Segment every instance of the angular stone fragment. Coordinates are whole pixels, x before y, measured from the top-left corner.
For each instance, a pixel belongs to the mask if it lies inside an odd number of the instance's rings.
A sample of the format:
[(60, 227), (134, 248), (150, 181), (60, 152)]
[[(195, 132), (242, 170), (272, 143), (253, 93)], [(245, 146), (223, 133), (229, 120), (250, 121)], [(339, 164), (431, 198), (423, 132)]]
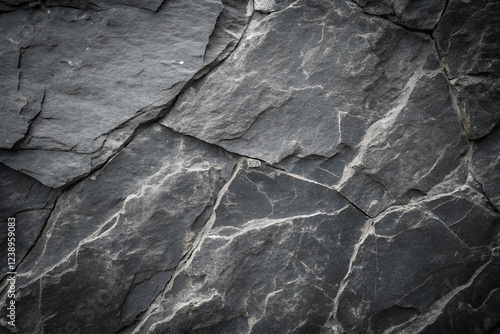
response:
[(462, 114), (463, 122), (468, 138), (473, 139), (477, 139), (482, 137), (489, 133), (500, 120), (500, 78), (469, 76), (461, 76), (451, 81), (457, 101), (458, 107)]
[(229, 55), (235, 48), (244, 31), (253, 12), (252, 4), (252, 0), (221, 0), (224, 7), (219, 16), (214, 30), (210, 36), (208, 45), (205, 52), (204, 61), (204, 70), (196, 75), (199, 77), (207, 72), (214, 66)]
[(480, 267), (467, 283), (456, 289), (455, 293), (450, 296), (450, 300), (440, 312), (434, 314), (431, 320), (423, 321), (420, 329), (417, 333), (426, 334), (441, 333), (459, 331), (466, 333), (491, 333), (495, 334), (499, 332), (500, 316), (500, 287), (498, 283), (498, 278), (500, 275), (500, 257), (497, 255), (484, 265)]
[[(35, 45), (23, 52), (21, 84), (23, 91), (46, 90), (46, 95), (41, 116), (33, 123), (31, 138), (24, 146), (28, 148), (63, 149), (71, 148), (82, 153), (92, 153), (99, 149), (104, 140), (101, 136), (133, 117), (135, 113), (159, 100), (167, 101), (175, 96), (177, 90), (170, 90), (177, 83), (187, 81), (202, 65), (202, 59), (209, 35), (213, 29), (215, 11), (208, 8), (221, 6), (214, 2), (187, 6), (171, 0), (169, 5), (158, 14), (129, 7), (118, 7), (102, 12), (89, 12), (56, 8), (50, 10), (50, 14), (36, 12), (41, 22), (36, 24)], [(198, 26), (196, 33), (188, 27), (190, 16), (193, 21), (197, 11), (205, 10), (212, 14), (196, 19)], [(61, 29), (67, 31), (63, 36), (56, 33)], [(54, 39), (53, 45), (42, 41)]]
[(330, 315), (339, 284), (346, 272), (350, 256), (365, 224), (366, 217), (332, 189), (294, 177), (268, 167), (247, 168), (242, 166), (224, 193), (216, 210), (212, 229), (203, 235), (195, 251), (184, 267), (174, 275), (173, 282), (150, 309), (141, 322), (127, 333), (164, 332), (183, 333), (187, 332), (200, 333), (317, 333)]
[(467, 2), (456, 0), (451, 0), (439, 24), (433, 34), (448, 74), (457, 99), (457, 104), (463, 116), (464, 127), (469, 138), (477, 139), (487, 134), (499, 122), (500, 74), (500, 44), (496, 27), (500, 26), (500, 4), (496, 1), (475, 1)]
[[(354, 147), (359, 145), (367, 128), (396, 106), (412, 75), (424, 66), (435, 69), (439, 66), (433, 44), (427, 36), (409, 32), (384, 20), (364, 14), (357, 6), (341, 1), (297, 1), (292, 6), (267, 16), (255, 14), (237, 49), (224, 63), (182, 95), (174, 107), (161, 122), (177, 131), (188, 134), (246, 156), (255, 157), (274, 164), (290, 157), (306, 158), (311, 157), (330, 158), (347, 146)], [(326, 178), (320, 182), (331, 184), (333, 180)]]
[(375, 15), (387, 17), (395, 23), (412, 29), (421, 30), (433, 30), (439, 21), (447, 3), (447, 0), (384, 0), (380, 1), (376, 0), (354, 0), (357, 4), (361, 6), (365, 12)]
[(129, 325), (145, 310), (167, 283), (173, 270), (190, 248), (194, 238), (208, 217), (204, 214), (213, 204), (216, 192), (229, 177), (235, 163), (220, 150), (199, 141), (176, 134), (156, 124), (143, 133), (102, 169), (62, 194), (47, 224), (46, 232), (20, 267), (18, 279), (19, 303), (23, 305), (22, 313), (33, 315), (19, 323), (19, 329), (26, 333), (36, 332), (37, 326), (52, 334), (70, 322), (84, 333), (115, 333), (124, 326)]
[(360, 152), (345, 170), (340, 185), (340, 192), (370, 216), (375, 216), (392, 203), (408, 200), (416, 194), (426, 193), (460, 164), (460, 155), (467, 150), (467, 144), (462, 134), (458, 115), (453, 107), (450, 96), (446, 94), (448, 86), (444, 73), (438, 71), (417, 74), (406, 89), (406, 95), (400, 100), (400, 104), (370, 128), (364, 138)]
[(44, 150), (23, 150), (19, 151), (0, 151), (0, 161), (10, 167), (28, 175), (38, 180), (45, 185), (53, 188), (57, 188), (65, 185), (73, 181), (78, 177), (88, 174), (91, 170), (91, 160), (90, 156), (72, 152)]
[[(30, 31), (30, 36), (18, 35), (14, 41), (22, 48), (20, 58), (11, 71), (16, 71), (19, 62), (20, 79), (19, 86), (20, 93), (28, 100), (22, 115), (32, 122), (29, 133), (21, 144), (23, 149), (74, 151), (81, 154), (93, 154), (97, 160), (91, 167), (101, 164), (122, 146), (138, 125), (159, 116), (166, 104), (175, 98), (184, 83), (191, 79), (204, 65), (204, 53), (222, 6), (218, 0), (184, 2), (175, 0), (166, 2), (158, 12), (154, 12), (162, 2), (154, 1), (143, 3), (137, 9), (138, 1), (118, 1), (103, 10), (91, 6), (85, 10), (66, 7), (53, 7), (30, 11), (28, 20), (16, 22), (11, 16), (18, 17), (20, 10), (1, 14), (2, 21), (14, 23), (4, 28), (8, 31)], [(46, 181), (61, 171), (54, 165), (49, 167), (28, 165), (30, 159), (20, 159), (19, 164), (23, 170), (32, 169), (34, 177), (46, 183), (57, 184), (62, 180)], [(75, 168), (69, 180), (82, 176), (86, 166)], [(0, 133), (19, 133), (23, 135), (26, 130), (11, 131), (13, 122), (1, 124), (11, 126)], [(3, 61), (4, 56), (12, 58), (9, 53), (1, 55)], [(9, 141), (20, 139), (18, 135)], [(21, 151), (18, 155), (24, 155), (26, 151)]]
[(492, 253), (487, 249), (470, 247), (460, 239), (441, 221), (427, 212), (416, 207), (396, 207), (389, 210), (374, 222), (373, 228), (366, 236), (358, 250), (344, 289), (340, 293), (336, 317), (342, 330), (351, 333), (364, 333), (378, 327), (380, 332), (391, 327), (390, 333), (398, 333), (402, 324), (418, 322), (418, 315), (424, 312), (429, 312), (453, 289), (467, 282)]
[(450, 194), (442, 194), (423, 201), (423, 205), (445, 224), (458, 237), (471, 247), (476, 247), (487, 246), (494, 247), (500, 244), (500, 213), (494, 211), (489, 205), (484, 197), (472, 191), (468, 188), (462, 188)]
[(500, 74), (500, 42), (498, 38), (498, 26), (500, 26), (500, 3), (494, 0), (478, 1), (472, 1), (450, 0), (441, 20), (433, 34), (451, 79), (460, 76), (474, 74), (478, 75), (491, 74), (498, 78)]

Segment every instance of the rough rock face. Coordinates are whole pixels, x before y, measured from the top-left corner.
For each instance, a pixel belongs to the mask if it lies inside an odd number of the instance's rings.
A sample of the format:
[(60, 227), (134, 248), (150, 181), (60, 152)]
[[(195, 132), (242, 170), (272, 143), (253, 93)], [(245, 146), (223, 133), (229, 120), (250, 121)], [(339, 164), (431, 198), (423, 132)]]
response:
[[(497, 1), (343, 0), (118, 0), (99, 2), (63, 0), (0, 0), (1, 129), (0, 134), (1, 309), (0, 333), (121, 333), (284, 333), (500, 333), (500, 47), (498, 37), (500, 6)], [(8, 268), (8, 219), (16, 221), (16, 265)], [(15, 300), (15, 327), (5, 306)], [(16, 298), (8, 295), (14, 275)]]

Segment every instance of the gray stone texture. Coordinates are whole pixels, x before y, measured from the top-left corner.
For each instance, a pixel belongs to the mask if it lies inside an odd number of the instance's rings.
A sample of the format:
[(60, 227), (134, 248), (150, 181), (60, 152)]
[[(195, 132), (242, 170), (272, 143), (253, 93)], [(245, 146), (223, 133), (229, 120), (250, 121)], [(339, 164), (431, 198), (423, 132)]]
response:
[(374, 15), (382, 16), (386, 17), (395, 23), (413, 30), (430, 30), (434, 29), (440, 20), (443, 12), (447, 4), (447, 0), (353, 0), (367, 13)]
[(19, 263), (26, 256), (31, 247), (40, 236), (45, 223), (50, 213), (54, 206), (54, 202), (57, 197), (59, 192), (43, 185), (34, 179), (24, 174), (14, 170), (0, 163), (0, 229), (0, 256), (5, 260), (0, 264), (2, 279), (7, 272), (16, 271), (9, 269), (7, 261), (8, 243), (7, 237), (8, 231), (7, 227), (8, 219), (12, 217), (16, 219), (17, 240), (16, 245), (16, 257)]
[[(17, 271), (27, 273), (18, 275), (18, 288), (24, 296), (19, 299), (21, 313), (37, 315), (32, 321), (22, 321), (18, 327), (24, 332), (37, 332), (42, 326), (48, 333), (63, 327), (70, 321), (86, 332), (116, 332), (124, 326), (132, 323), (148, 306), (165, 286), (177, 264), (185, 255), (206, 219), (204, 212), (213, 205), (218, 190), (229, 177), (235, 162), (219, 149), (193, 139), (181, 136), (157, 125), (147, 130), (102, 169), (74, 187), (72, 191), (63, 193), (47, 224), (46, 232), (32, 250), (29, 258), (22, 263)], [(65, 293), (56, 292), (64, 286)], [(32, 303), (40, 298), (39, 303)]]
[(452, 84), (452, 88), (456, 91), (458, 107), (463, 115), (466, 133), (470, 139), (477, 139), (487, 134), (500, 120), (500, 62), (499, 53), (500, 45), (497, 28), (500, 24), (500, 4), (496, 1), (470, 1), (450, 0), (447, 9), (433, 34), (444, 65)]
[[(94, 8), (91, 2), (75, 4), (63, 2), (54, 8), (49, 6), (29, 12), (17, 11), (1, 15), (7, 19), (3, 27), (9, 36), (2, 36), (2, 42), (8, 45), (10, 51), (2, 56), (2, 66), (8, 66), (6, 89), (9, 94), (4, 111), (6, 122), (2, 123), (3, 147), (10, 148), (21, 139), (21, 150), (15, 156), (0, 154), (0, 161), (16, 169), (21, 168), (51, 188), (61, 186), (89, 173), (88, 160), (94, 169), (104, 162), (124, 144), (139, 124), (153, 119), (162, 113), (169, 102), (173, 101), (183, 85), (193, 77), (205, 65), (205, 50), (223, 7), (219, 1), (190, 1), (188, 6), (180, 1), (167, 1), (161, 8), (157, 2), (121, 1), (107, 2), (104, 8)], [(30, 164), (31, 155), (37, 155), (40, 149), (45, 151), (66, 152), (69, 160), (74, 152), (86, 158), (78, 162), (81, 166), (67, 170), (68, 177), (63, 180), (55, 180), (62, 166), (49, 164)], [(234, 35), (246, 25), (244, 11), (233, 24), (227, 32)], [(218, 57), (218, 50), (236, 38), (218, 38), (218, 49), (210, 50), (210, 59)]]
[[(214, 334), (371, 334), (500, 333), (500, 49), (498, 38), (500, 7), (497, 1), (422, 0), (117, 0), (98, 2), (74, 0), (0, 0), (0, 220), (0, 333), (53, 334)], [(9, 218), (16, 220), (16, 328), (8, 323), (7, 227)]]

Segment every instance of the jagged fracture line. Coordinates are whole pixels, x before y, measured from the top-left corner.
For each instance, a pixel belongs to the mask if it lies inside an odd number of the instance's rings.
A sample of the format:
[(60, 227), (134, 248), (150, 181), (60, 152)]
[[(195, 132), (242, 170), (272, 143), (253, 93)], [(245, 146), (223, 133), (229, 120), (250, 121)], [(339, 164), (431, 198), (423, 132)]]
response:
[[(448, 226), (442, 219), (437, 216), (434, 212), (425, 210), (425, 208), (423, 208), (419, 205), (418, 204), (418, 208), (424, 212), (424, 215), (442, 224), (443, 227), (461, 243), (465, 248), (470, 249), (471, 247), (451, 229), (451, 226)], [(458, 221), (460, 221), (464, 218), (466, 217), (464, 216), (463, 218)], [(473, 210), (471, 208), (471, 210), (469, 212)]]
[(281, 288), (271, 292), (267, 294), (263, 303), (263, 306), (261, 306), (263, 310), (260, 318), (252, 318), (252, 319), (249, 324), (249, 329), (248, 334), (252, 332), (253, 327), (258, 323), (265, 317), (267, 309), (268, 304), (270, 299), (285, 289)]
[[(209, 239), (216, 239), (220, 238), (228, 240), (226, 244), (220, 247), (219, 249), (223, 248), (231, 243), (235, 238), (255, 230), (259, 230), (274, 225), (291, 224), (294, 219), (309, 218), (324, 215), (333, 216), (350, 207), (347, 205), (340, 209), (330, 213), (322, 212), (318, 212), (310, 214), (276, 219), (259, 219), (251, 220), (244, 224), (245, 229), (235, 228), (239, 232), (228, 237), (210, 234), (216, 219), (216, 210), (230, 185), (236, 176), (238, 171), (241, 166), (241, 160), (235, 168), (235, 171), (230, 179), (221, 189), (218, 196), (211, 215), (201, 232), (199, 234), (194, 244), (196, 245), (183, 263), (179, 266), (165, 290), (166, 291), (170, 290), (174, 280), (177, 275), (190, 265), (194, 257), (194, 253), (199, 251), (204, 240)], [(186, 303), (180, 303), (181, 307), (176, 309), (169, 317), (162, 320), (151, 325), (151, 328), (156, 327), (171, 320), (178, 312), (180, 308), (184, 307)], [(144, 319), (149, 315), (154, 314), (159, 307), (153, 307), (151, 311)], [(144, 322), (143, 320), (136, 328), (137, 331)]]
[(224, 228), (217, 230), (213, 230), (210, 235), (207, 234), (205, 238), (214, 240), (215, 239), (219, 239), (226, 240), (226, 243), (218, 249), (224, 248), (232, 243), (235, 239), (253, 231), (259, 231), (271, 226), (279, 225), (289, 225), (293, 224), (293, 221), (297, 219), (304, 219), (311, 218), (319, 216), (335, 216), (345, 210), (349, 208), (349, 204), (333, 212), (317, 212), (309, 214), (300, 215), (275, 219), (264, 218), (260, 219), (254, 219), (247, 222), (240, 228), (230, 227), (238, 232), (227, 236), (216, 234), (216, 233), (224, 230)]
[(319, 182), (285, 170), (275, 165), (270, 164), (269, 162), (258, 158), (259, 157), (246, 156), (236, 152), (230, 151), (226, 147), (221, 146), (217, 143), (211, 143), (192, 135), (184, 133), (167, 126), (160, 124), (171, 131), (175, 132), (184, 136), (190, 137), (203, 142), (209, 145), (214, 146), (224, 151), (238, 156), (242, 158), (246, 158), (256, 160), (260, 162), (264, 165), (274, 170), (278, 173), (284, 174), (296, 179), (306, 182), (311, 183), (333, 190), (340, 196), (348, 202), (356, 209), (366, 216), (372, 218), (365, 212), (342, 194), (339, 191), (336, 186), (332, 186), (325, 184)]
[(452, 299), (463, 290), (471, 286), (476, 278), (496, 257), (495, 256), (479, 267), (468, 281), (464, 284), (455, 288), (432, 304), (426, 313), (413, 318), (409, 321), (397, 326), (392, 327), (383, 332), (386, 334), (399, 333), (404, 332), (410, 334), (415, 334), (419, 333), (428, 326), (434, 323), (445, 308)]
[(194, 256), (200, 249), (204, 239), (212, 229), (217, 217), (216, 211), (221, 203), (223, 197), (227, 192), (229, 187), (237, 176), (239, 171), (242, 167), (243, 159), (240, 158), (237, 163), (229, 180), (223, 186), (220, 190), (218, 194), (211, 214), (207, 221), (198, 235), (195, 240), (194, 243), (195, 246), (186, 262), (186, 266), (190, 265)]
[[(49, 228), (48, 223), (52, 215), (55, 210), (57, 203), (61, 196), (61, 193), (59, 193), (53, 202), (53, 206), (47, 210), (50, 211), (49, 212), (45, 219), (41, 229), (40, 230), (36, 238), (30, 246), (27, 251), (22, 258), (21, 258), (16, 266), (16, 270), (15, 271), (17, 272), (26, 259), (31, 255), (31, 253), (35, 248), (40, 240), (43, 236), (47, 228)], [(4, 287), (0, 285), (0, 291), (2, 291)], [(46, 210), (47, 209), (40, 209), (42, 210)]]
[(348, 269), (346, 274), (340, 283), (338, 291), (336, 296), (334, 300), (334, 307), (333, 311), (329, 317), (329, 321), (334, 320), (334, 321), (331, 327), (333, 333), (341, 333), (345, 332), (345, 331), (340, 323), (336, 318), (338, 310), (340, 297), (345, 289), (352, 271), (352, 268), (361, 247), (366, 240), (368, 236), (374, 234), (374, 228), (372, 219), (368, 219), (365, 224), (363, 228), (363, 232), (361, 235), (359, 240), (354, 247), (354, 249), (350, 259)]
[[(339, 192), (339, 190), (335, 187), (320, 183), (311, 179), (308, 179), (299, 175), (292, 173), (279, 169), (277, 170), (281, 173), (289, 176), (302, 181), (315, 184), (333, 190), (348, 202), (351, 206), (359, 211), (367, 217), (371, 217), (369, 215), (343, 195), (343, 194)], [(274, 168), (276, 167), (272, 166), (270, 167)]]
[(338, 183), (339, 189), (355, 174), (355, 170), (354, 166), (362, 164), (362, 160), (367, 153), (370, 146), (373, 142), (373, 138), (378, 138), (377, 133), (385, 133), (384, 128), (386, 124), (393, 124), (398, 116), (404, 109), (407, 105), (410, 98), (417, 84), (422, 76), (425, 75), (422, 69), (423, 65), (422, 64), (409, 79), (403, 89), (403, 93), (399, 97), (396, 106), (387, 112), (385, 116), (373, 124), (369, 127), (359, 145), (360, 147), (359, 153), (356, 156), (345, 169), (341, 179)]
[[(27, 286), (37, 280), (45, 274), (51, 271), (61, 264), (69, 260), (74, 253), (79, 251), (80, 248), (84, 245), (94, 241), (117, 226), (119, 217), (126, 211), (126, 206), (131, 200), (142, 197), (147, 189), (154, 187), (156, 177), (163, 175), (162, 184), (167, 179), (172, 177), (181, 172), (179, 170), (180, 168), (175, 172), (171, 174), (162, 174), (167, 170), (173, 167), (170, 166), (164, 166), (156, 173), (148, 177), (140, 188), (134, 193), (129, 195), (124, 201), (121, 208), (107, 220), (90, 235), (80, 241), (76, 247), (59, 261), (38, 275), (37, 275), (23, 286)], [(53, 224), (47, 233), (47, 237), (44, 244), (42, 252), (38, 258), (41, 259), (44, 255), (46, 253), (47, 245), (49, 241), (56, 224)], [(102, 229), (111, 221), (115, 220), (114, 224), (105, 231)], [(33, 272), (31, 270), (25, 273), (19, 274), (21, 276), (29, 275)]]
[[(229, 187), (233, 182), (242, 166), (244, 158), (240, 158), (234, 168), (230, 179), (222, 187), (219, 191), (210, 216), (193, 243), (192, 249), (180, 262), (164, 290), (157, 298), (152, 305), (163, 298), (168, 291), (170, 291), (177, 276), (186, 268), (191, 264), (193, 255), (199, 251), (200, 247), (209, 231), (211, 230), (216, 219), (216, 211), (220, 204), (223, 197), (227, 192)], [(141, 328), (152, 314), (156, 313), (157, 307), (152, 306), (137, 325), (131, 334), (142, 333)], [(170, 320), (175, 316), (176, 312), (174, 312), (171, 316), (154, 323), (150, 327), (155, 327)]]
[[(171, 315), (161, 321), (152, 324), (150, 329), (146, 333), (154, 333), (156, 328), (162, 324), (168, 322), (174, 318), (177, 313), (187, 308), (196, 308), (203, 304), (211, 301), (215, 297), (220, 296), (219, 292), (214, 292), (208, 296), (203, 299), (197, 298), (199, 299), (192, 299), (186, 302), (180, 303), (179, 307), (177, 307)], [(135, 329), (131, 334), (137, 333)], [(142, 322), (135, 328), (137, 329), (142, 323)], [(141, 331), (140, 334), (145, 333)], [(186, 313), (188, 312), (183, 312)]]

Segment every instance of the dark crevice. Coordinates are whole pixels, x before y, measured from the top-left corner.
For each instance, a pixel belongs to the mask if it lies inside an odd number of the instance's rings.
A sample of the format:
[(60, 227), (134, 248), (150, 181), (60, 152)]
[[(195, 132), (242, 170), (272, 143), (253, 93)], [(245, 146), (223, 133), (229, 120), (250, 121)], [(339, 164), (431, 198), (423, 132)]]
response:
[[(21, 65), (22, 55), (24, 52), (29, 46), (24, 48), (22, 46), (19, 50), (18, 62), (17, 66), (18, 72), (18, 83), (17, 88), (18, 92), (20, 92), (21, 78)], [(24, 110), (24, 107), (23, 108)]]
[[(96, 3), (90, 1), (86, 1), (83, 6), (73, 5), (67, 1), (37, 0), (39, 1), (34, 1), (17, 4), (4, 4), (9, 7), (9, 10), (2, 11), (4, 12), (10, 12), (18, 9), (25, 10), (32, 10), (52, 8), (65, 8), (85, 11), (100, 12), (108, 10), (102, 7)], [(124, 3), (119, 5), (134, 8), (156, 12), (160, 11), (165, 4), (169, 0), (165, 0), (155, 9), (144, 7), (129, 5)], [(0, 14), (3, 13), (0, 10)]]
[[(104, 161), (93, 167), (89, 174), (84, 175), (69, 183), (62, 187), (62, 189), (67, 189), (74, 184), (84, 179), (89, 175), (101, 169), (112, 159), (131, 143), (135, 138), (166, 115), (176, 103), (179, 98), (182, 94), (196, 83), (202, 80), (225, 61), (237, 48), (247, 29), (250, 24), (253, 14), (248, 21), (246, 26), (243, 30), (242, 34), (231, 53), (230, 53), (224, 58), (218, 61), (217, 60), (205, 66), (193, 75), (192, 79), (188, 80), (187, 82), (175, 84), (169, 88), (173, 88), (177, 85), (182, 85), (175, 97), (174, 97), (163, 106), (157, 106), (162, 109), (156, 116), (149, 120), (139, 124), (132, 132), (130, 136), (107, 158)], [(115, 131), (126, 127), (128, 123), (133, 122), (138, 117), (142, 116), (151, 106), (151, 105), (138, 111), (134, 117), (128, 120), (109, 132), (110, 134)], [(104, 147), (107, 140), (106, 138), (101, 147)], [(93, 161), (100, 156), (100, 155), (93, 157)]]
[(500, 214), (500, 209), (497, 208), (492, 202), (486, 193), (484, 189), (484, 184), (476, 179), (472, 172), (470, 174), (472, 178), (477, 184), (478, 185), (477, 189), (481, 194), (487, 201), (486, 203), (487, 207), (488, 208)]
[(205, 51), (203, 56), (203, 60), (207, 58), (207, 52), (211, 43), (212, 38), (213, 38), (216, 33), (218, 25), (220, 25), (221, 19), (226, 8), (225, 9), (224, 3), (221, 2), (221, 3), (223, 7), (222, 11), (219, 14), (216, 20), (216, 22), (214, 26), (214, 28), (208, 39), (207, 45), (205, 47)]
[(78, 10), (93, 11), (95, 12), (104, 11), (101, 7), (96, 4), (92, 2), (87, 2), (87, 6), (83, 7), (73, 6), (69, 4), (56, 4), (57, 0), (52, 3), (53, 4), (47, 3), (52, 0), (42, 0), (37, 2), (41, 3), (40, 4), (40, 5), (34, 8), (42, 8), (44, 9), (53, 7), (64, 8), (74, 9)]
[[(53, 206), (49, 209), (50, 211), (41, 228), (36, 238), (25, 254), (23, 258), (20, 259), (17, 263), (14, 271), (17, 272), (18, 269), (24, 261), (26, 259), (27, 259), (40, 240), (45, 234), (46, 229), (48, 225), (48, 223), (56, 207), (58, 201), (62, 194), (63, 193), (59, 193), (55, 199), (54, 198)], [(5, 282), (5, 276), (1, 283), (2, 286)]]
[(349, 2), (353, 4), (357, 7), (365, 14), (372, 17), (376, 17), (382, 19), (383, 19), (407, 31), (411, 32), (424, 33), (430, 36), (432, 35), (433, 29), (421, 29), (410, 27), (394, 21), (390, 19), (391, 18), (387, 15), (378, 15), (367, 12), (365, 10), (363, 7), (353, 0), (348, 0)]
[[(492, 72), (469, 72), (465, 75), (470, 77), (482, 79), (499, 80), (500, 78), (496, 77)], [(461, 76), (459, 76), (451, 78), (454, 79), (459, 77)]]
[[(365, 212), (355, 204), (346, 197), (338, 190), (333, 187), (326, 185), (316, 181), (294, 173), (289, 171), (284, 168), (270, 163), (266, 161), (256, 157), (248, 156), (242, 154), (238, 152), (231, 151), (217, 144), (207, 142), (192, 135), (177, 131), (167, 126), (161, 125), (172, 131), (172, 132), (180, 134), (187, 137), (192, 138), (196, 140), (201, 141), (209, 145), (212, 145), (225, 152), (228, 154), (235, 155), (240, 157), (259, 161), (262, 164), (266, 166), (277, 170), (285, 173), (293, 177), (305, 180), (307, 182), (311, 182), (325, 187), (334, 190), (355, 208), (368, 218), (372, 218)], [(385, 212), (389, 207), (384, 210)]]
[(218, 143), (214, 143), (208, 142), (193, 135), (176, 130), (169, 127), (169, 126), (158, 123), (159, 124), (164, 127), (177, 134), (197, 140), (209, 145), (213, 146), (221, 150), (227, 154), (231, 155), (235, 155), (242, 158), (246, 158), (260, 161), (261, 163), (266, 165), (267, 166), (275, 168), (279, 170), (287, 172), (285, 169), (275, 166), (274, 166), (268, 162), (259, 158), (254, 157), (245, 155), (238, 152), (232, 151), (224, 147), (219, 145)]
[(34, 124), (38, 117), (43, 118), (41, 115), (43, 109), (43, 105), (45, 101), (46, 95), (46, 90), (44, 90), (40, 105), (40, 109), (38, 111), (34, 116), (29, 122), (28, 128), (26, 131), (25, 135), (14, 144), (13, 149), (15, 149), (19, 150), (21, 145), (25, 143), (29, 143), (29, 142), (33, 136), (31, 136), (32, 128), (33, 124)]
[[(164, 116), (167, 112), (176, 102), (181, 93), (181, 89), (180, 92), (169, 101), (163, 105), (157, 107), (161, 111), (155, 117), (149, 120), (139, 123), (132, 132), (126, 140), (116, 149), (115, 153), (110, 156), (106, 161), (96, 166), (93, 170), (97, 169), (97, 168), (103, 164), (105, 164), (120, 152), (124, 148), (131, 142), (141, 133), (154, 123), (159, 119)], [(130, 118), (116, 127), (101, 135), (100, 137), (104, 136), (106, 137), (99, 148), (92, 152), (86, 154), (96, 154), (104, 148), (109, 136), (111, 136), (115, 131), (123, 129), (127, 127), (131, 123), (148, 112), (152, 108), (154, 108), (154, 103), (145, 107), (136, 112), (133, 117)], [(182, 82), (178, 82), (163, 90), (169, 90), (179, 85), (185, 84)], [(96, 155), (98, 156), (93, 156), (93, 161), (100, 156), (101, 155)]]
[[(367, 218), (374, 218), (369, 215), (359, 207), (346, 197), (339, 191), (337, 191), (341, 196), (355, 208), (359, 211)], [(387, 207), (386, 211), (388, 209)]]
[(431, 39), (433, 42), (440, 64), (443, 69), (449, 83), (450, 87), (452, 87), (450, 81), (451, 80), (453, 79), (450, 74), (447, 65), (446, 60), (442, 53), (441, 49), (440, 49), (438, 40), (434, 33), (430, 34)]
[[(234, 46), (233, 50), (227, 54), (224, 58), (220, 59), (216, 57), (214, 61), (206, 65), (195, 74), (193, 76), (186, 84), (182, 89), (179, 95), (191, 87), (196, 83), (202, 80), (224, 63), (226, 59), (230, 58), (230, 57), (238, 47), (252, 21), (254, 17), (255, 12), (254, 10), (251, 16), (250, 16), (246, 25), (242, 32), (240, 37)], [(223, 54), (225, 50), (220, 53)], [(206, 49), (208, 49), (208, 43)], [(230, 42), (227, 47), (231, 44)]]
[(170, 0), (163, 0), (161, 4), (154, 10), (152, 11), (155, 12), (160, 12), (166, 5), (166, 3)]
[[(453, 79), (449, 72), (447, 67), (445, 58), (442, 53), (440, 47), (434, 32), (440, 22), (446, 11), (448, 7), (450, 0), (447, 1), (438, 21), (433, 29), (417, 29), (405, 26), (395, 22), (385, 15), (377, 15), (368, 13), (357, 3), (353, 0), (348, 0), (354, 4), (358, 7), (367, 15), (384, 19), (409, 32), (423, 33), (429, 36), (434, 45), (440, 64), (443, 69), (449, 85), (450, 89), (450, 93), (452, 101), (456, 101), (456, 95), (453, 91), (453, 87), (450, 81)], [(453, 103), (456, 110), (460, 117), (462, 121), (462, 127), (464, 121), (461, 113), (460, 108)]]
[[(455, 79), (451, 75), (447, 63), (446, 58), (443, 53), (440, 47), (438, 39), (434, 31), (430, 36), (435, 48), (440, 64), (442, 68), (448, 84), (449, 89), (449, 93), (452, 103), (453, 108), (454, 108), (456, 113), (459, 118), (461, 124), (462, 132), (465, 136), (466, 140), (470, 141), (466, 125), (467, 121), (466, 116), (464, 112), (460, 106), (460, 99), (451, 80)], [(448, 0), (439, 21), (440, 22), (442, 17), (448, 7), (449, 1)]]
[(441, 21), (447, 9), (450, 2), (450, 0), (447, 0), (443, 9), (436, 24), (435, 25), (432, 30), (434, 32), (437, 27)]
[[(126, 302), (129, 295), (136, 286), (150, 280), (154, 277), (160, 273), (164, 273), (172, 271), (176, 268), (174, 267), (175, 268), (170, 268), (168, 269), (155, 271), (148, 277), (139, 282), (135, 282), (135, 278), (138, 273), (134, 273), (134, 278), (131, 283), (120, 306), (118, 307), (120, 310), (120, 318), (123, 312), (123, 308)], [(127, 327), (132, 326), (132, 325), (137, 323), (147, 311), (149, 307), (147, 308), (136, 315), (134, 320), (132, 324), (130, 325), (124, 326)], [(159, 296), (159, 292), (158, 294), (154, 296), (153, 301)], [(162, 290), (167, 286), (165, 286), (160, 289), (160, 291), (164, 291)], [(123, 329), (122, 327), (117, 333)]]
[[(101, 169), (112, 159), (131, 143), (136, 137), (167, 114), (175, 104), (180, 95), (181, 95), (188, 89), (197, 82), (201, 80), (222, 63), (234, 52), (238, 46), (251, 21), (253, 15), (252, 13), (242, 33), (240, 38), (235, 45), (233, 50), (224, 57), (223, 59), (217, 60), (205, 66), (193, 75), (191, 79), (186, 82), (180, 82), (168, 88), (169, 89), (174, 87), (177, 85), (182, 85), (175, 97), (161, 106), (155, 107), (161, 110), (156, 116), (146, 121), (139, 124), (135, 128), (125, 141), (117, 148), (112, 150), (116, 151), (100, 163), (92, 167), (89, 173), (78, 177), (60, 188), (65, 190), (68, 189), (73, 185), (84, 179), (89, 175)], [(145, 107), (140, 110), (130, 119), (108, 132), (110, 134), (117, 130), (123, 129), (128, 125), (147, 112), (151, 107), (155, 108), (151, 105)], [(96, 160), (100, 156), (106, 152), (103, 152), (102, 154), (94, 156), (92, 160)], [(29, 130), (20, 142), (28, 137)], [(106, 138), (100, 148), (105, 146), (107, 139)], [(40, 115), (42, 107), (37, 115), (37, 117), (41, 117)], [(162, 4), (163, 7), (167, 1), (164, 1)], [(72, 151), (59, 150), (61, 151), (72, 152)], [(216, 23), (213, 28), (216, 29)], [(51, 150), (54, 151), (60, 151), (58, 150)]]

